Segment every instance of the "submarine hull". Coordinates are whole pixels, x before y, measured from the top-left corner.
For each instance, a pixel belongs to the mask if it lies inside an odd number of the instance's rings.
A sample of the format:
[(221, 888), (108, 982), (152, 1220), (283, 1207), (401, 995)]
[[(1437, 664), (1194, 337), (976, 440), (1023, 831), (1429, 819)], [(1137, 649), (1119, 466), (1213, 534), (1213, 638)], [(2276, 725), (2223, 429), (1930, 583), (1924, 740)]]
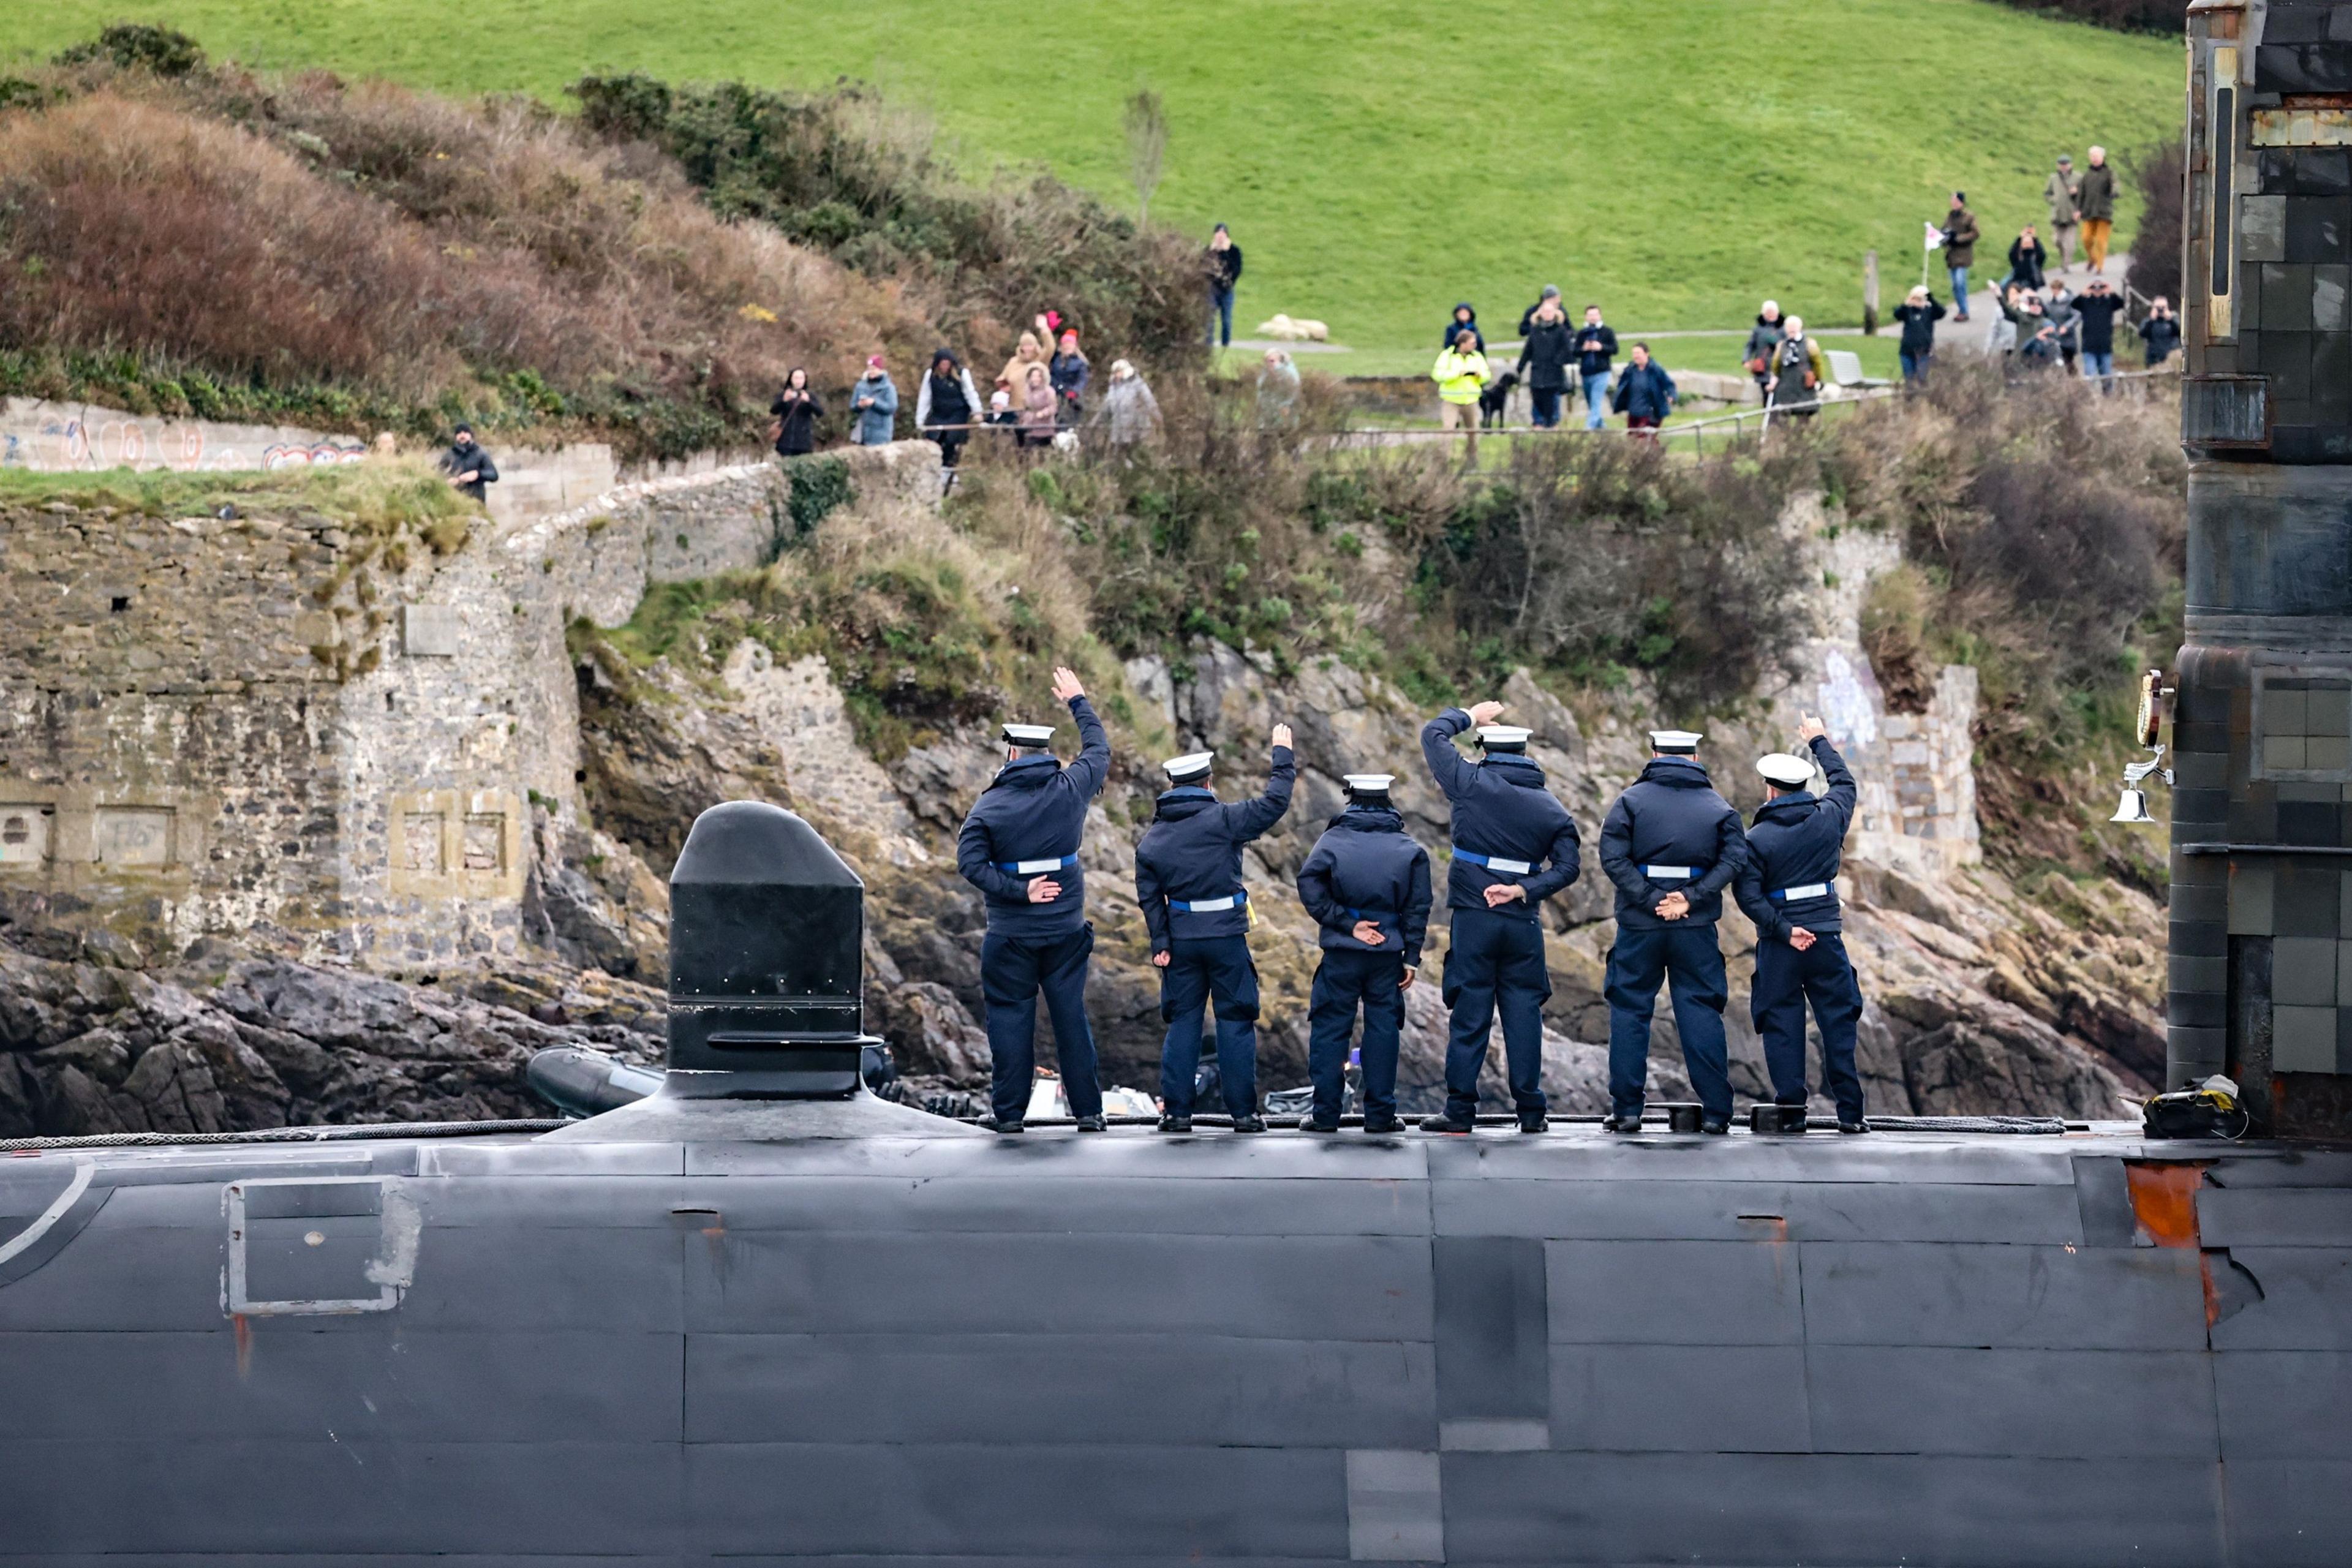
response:
[(1589, 1128), (1439, 1140), (1039, 1131), (1001, 1140), (863, 1100), (845, 1104), (639, 1105), (550, 1135), (289, 1147), (48, 1152), (0, 1167), (0, 1563), (772, 1562), (806, 1563), (2314, 1563), (2336, 1561), (2352, 1525), (2352, 1154), (2143, 1142), (2118, 1130), (2069, 1137), (1605, 1138)]

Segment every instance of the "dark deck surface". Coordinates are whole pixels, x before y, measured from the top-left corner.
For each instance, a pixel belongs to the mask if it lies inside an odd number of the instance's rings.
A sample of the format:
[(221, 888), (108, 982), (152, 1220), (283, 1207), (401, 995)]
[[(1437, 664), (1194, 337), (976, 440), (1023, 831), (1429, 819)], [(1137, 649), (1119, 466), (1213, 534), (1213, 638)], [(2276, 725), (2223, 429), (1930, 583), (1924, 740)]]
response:
[(2143, 1142), (2126, 1126), (2061, 1136), (1610, 1137), (1587, 1125), (1458, 1138), (1038, 1131), (1001, 1139), (890, 1107), (646, 1103), (543, 1137), (47, 1152), (0, 1165), (0, 1563), (562, 1561), (927, 1563), (1411, 1561), (1777, 1563), (2341, 1563), (2352, 1516), (2352, 1153)]

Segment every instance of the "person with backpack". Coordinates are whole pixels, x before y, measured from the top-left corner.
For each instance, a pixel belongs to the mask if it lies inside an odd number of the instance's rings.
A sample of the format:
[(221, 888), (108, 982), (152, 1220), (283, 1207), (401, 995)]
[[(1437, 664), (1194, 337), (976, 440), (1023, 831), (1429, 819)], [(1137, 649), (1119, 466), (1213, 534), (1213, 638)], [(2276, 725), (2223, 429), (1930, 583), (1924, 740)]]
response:
[(1755, 382), (1760, 396), (1768, 395), (1772, 374), (1772, 360), (1774, 353), (1785, 334), (1786, 322), (1777, 300), (1766, 300), (1762, 304), (1743, 352), (1744, 368)]

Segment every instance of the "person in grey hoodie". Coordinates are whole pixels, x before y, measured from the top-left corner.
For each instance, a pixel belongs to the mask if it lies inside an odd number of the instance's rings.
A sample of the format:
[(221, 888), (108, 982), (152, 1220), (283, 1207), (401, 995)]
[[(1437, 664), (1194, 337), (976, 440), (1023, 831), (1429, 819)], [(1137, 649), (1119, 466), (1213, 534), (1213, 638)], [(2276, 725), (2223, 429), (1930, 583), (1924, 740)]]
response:
[(869, 446), (886, 445), (892, 440), (899, 395), (885, 368), (882, 355), (877, 354), (868, 358), (866, 373), (851, 390), (852, 439), (856, 444)]

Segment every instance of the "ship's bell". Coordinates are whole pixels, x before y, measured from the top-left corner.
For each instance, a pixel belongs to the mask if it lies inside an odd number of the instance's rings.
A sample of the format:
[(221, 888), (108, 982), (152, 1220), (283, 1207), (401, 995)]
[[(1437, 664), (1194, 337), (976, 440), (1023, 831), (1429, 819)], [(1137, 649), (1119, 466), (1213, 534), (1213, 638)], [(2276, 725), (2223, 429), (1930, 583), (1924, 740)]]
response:
[(2114, 823), (2131, 825), (2151, 825), (2155, 820), (2148, 812), (2146, 791), (2134, 787), (2126, 786), (2122, 789), (2117, 810), (2109, 820)]

